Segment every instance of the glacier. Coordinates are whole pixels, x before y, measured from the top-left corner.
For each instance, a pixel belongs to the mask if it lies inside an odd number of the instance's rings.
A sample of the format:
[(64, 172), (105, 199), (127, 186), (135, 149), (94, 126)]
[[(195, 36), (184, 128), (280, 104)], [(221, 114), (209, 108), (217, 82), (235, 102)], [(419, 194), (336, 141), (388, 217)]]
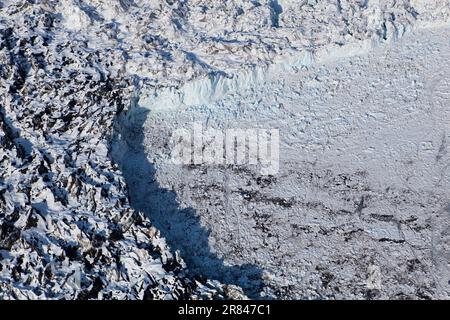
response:
[[(0, 238), (0, 299), (173, 299), (320, 298), (433, 298), (446, 296), (446, 228), (447, 196), (448, 86), (448, 30), (450, 11), (449, 1), (315, 0), (311, 1), (105, 0), (0, 0), (0, 8)], [(265, 126), (281, 128), (284, 156), (281, 177), (262, 177), (250, 169), (195, 166), (174, 167), (165, 163), (170, 132), (197, 119), (221, 128)], [(382, 270), (384, 288), (367, 288), (368, 270)], [(379, 135), (372, 138), (364, 129), (366, 125)], [(425, 137), (411, 129), (423, 126)], [(391, 161), (397, 155), (401, 165)], [(381, 102), (393, 110), (387, 112)]]

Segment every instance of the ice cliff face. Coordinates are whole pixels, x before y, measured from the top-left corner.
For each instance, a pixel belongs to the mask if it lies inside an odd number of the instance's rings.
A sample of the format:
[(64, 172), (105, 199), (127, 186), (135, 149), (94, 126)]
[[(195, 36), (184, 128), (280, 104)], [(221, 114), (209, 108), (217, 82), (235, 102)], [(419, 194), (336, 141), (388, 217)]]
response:
[(207, 103), (238, 89), (244, 83), (249, 87), (256, 81), (264, 81), (270, 65), (287, 63), (295, 67), (311, 63), (321, 51), (353, 45), (359, 41), (390, 41), (418, 23), (437, 23), (449, 21), (449, 1), (353, 1), (349, 0), (295, 1), (224, 1), (62, 0), (0, 0), (0, 298), (105, 298), (186, 298), (237, 297), (241, 296), (216, 282), (205, 280), (201, 283), (189, 277), (182, 259), (172, 253), (149, 220), (130, 207), (125, 184), (119, 169), (108, 157), (109, 140), (117, 113), (126, 112), (136, 91), (142, 94), (141, 105), (163, 107)]

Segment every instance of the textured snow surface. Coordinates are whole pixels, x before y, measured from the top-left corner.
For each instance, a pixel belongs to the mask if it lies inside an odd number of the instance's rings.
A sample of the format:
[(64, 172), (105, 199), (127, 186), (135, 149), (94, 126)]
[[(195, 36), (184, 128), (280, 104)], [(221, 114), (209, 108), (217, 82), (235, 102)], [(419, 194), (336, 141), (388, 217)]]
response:
[[(416, 30), (391, 46), (382, 46), (367, 55), (348, 58), (291, 72), (284, 72), (269, 82), (227, 97), (209, 105), (187, 107), (173, 112), (152, 110), (144, 118), (138, 109), (135, 124), (140, 135), (128, 134), (128, 144), (133, 147), (119, 159), (130, 188), (131, 201), (150, 216), (172, 246), (178, 248), (192, 270), (227, 283), (239, 283), (253, 295), (274, 298), (392, 298), (448, 298), (450, 274), (448, 245), (450, 182), (448, 144), (450, 140), (450, 77), (450, 28)], [(280, 130), (280, 173), (264, 177), (255, 166), (174, 165), (170, 161), (171, 133), (180, 127), (190, 130), (193, 122), (215, 129), (242, 128), (276, 128)], [(380, 272), (375, 287), (367, 286), (372, 272)], [(236, 265), (245, 266), (245, 271), (234, 271)], [(222, 258), (225, 266), (218, 263)]]
[[(221, 297), (225, 295), (221, 285), (204, 280), (202, 284), (186, 276), (185, 265), (179, 257), (172, 254), (149, 220), (130, 207), (125, 184), (120, 171), (108, 157), (108, 143), (116, 114), (127, 104), (133, 87), (125, 77), (112, 76), (107, 69), (116, 59), (107, 52), (90, 48), (81, 40), (72, 39), (58, 21), (60, 14), (51, 7), (56, 3), (33, 1), (2, 1), (0, 23), (0, 72), (1, 76), (0, 141), (0, 299), (40, 299), (44, 298), (89, 299), (161, 299)], [(224, 288), (232, 294), (232, 288)]]
[[(188, 200), (202, 185), (197, 171), (156, 170), (158, 162), (150, 156), (164, 151), (165, 135), (175, 124), (206, 112), (223, 125), (228, 113), (235, 114), (241, 98), (246, 113), (259, 113), (261, 118), (243, 117), (243, 121), (275, 121), (274, 126), (289, 126), (289, 112), (300, 112), (307, 119), (286, 132), (299, 135), (305, 122), (327, 127), (307, 136), (315, 148), (324, 148), (321, 140), (348, 133), (352, 127), (346, 121), (358, 121), (362, 110), (346, 105), (355, 117), (346, 119), (331, 107), (314, 111), (313, 101), (324, 95), (339, 77), (352, 83), (344, 67), (334, 75), (320, 81), (320, 69), (308, 69), (327, 60), (334, 61), (350, 56), (367, 54), (380, 46), (395, 46), (398, 38), (423, 27), (434, 29), (448, 24), (450, 6), (448, 1), (340, 0), (278, 1), (66, 0), (0, 0), (0, 299), (48, 298), (111, 299), (244, 298), (241, 286), (250, 297), (270, 297), (365, 296), (349, 275), (362, 266), (357, 263), (343, 262), (344, 272), (323, 269), (314, 259), (320, 259), (324, 247), (304, 254), (288, 240), (280, 251), (274, 244), (275, 235), (292, 231), (268, 220), (266, 212), (256, 219), (223, 222), (224, 217), (240, 219), (248, 202), (235, 198), (244, 191), (256, 197), (258, 210), (273, 212), (276, 220), (290, 213), (286, 195), (296, 199), (294, 174), (271, 187), (269, 181), (255, 179), (271, 190), (265, 196), (260, 189), (235, 191), (243, 187), (241, 179), (254, 179), (253, 173), (218, 171), (218, 196), (226, 195), (216, 212), (203, 205), (211, 218), (205, 219), (200, 206), (214, 198), (210, 193), (195, 201)], [(421, 260), (421, 250), (416, 258), (424, 264), (408, 263), (422, 278), (399, 283), (406, 288), (404, 294), (415, 297), (437, 296), (442, 293), (428, 277), (432, 263), (445, 265), (444, 244), (439, 241), (437, 258)], [(398, 256), (404, 260), (407, 240), (392, 237), (392, 225), (411, 218), (405, 214), (393, 218), (374, 209), (390, 225), (384, 229), (369, 223), (374, 232), (387, 229), (387, 235), (373, 235), (361, 230), (361, 237), (386, 240), (369, 248), (380, 251), (392, 242), (400, 247)], [(423, 141), (432, 151), (439, 135), (443, 146), (437, 164), (445, 163), (445, 113), (431, 112), (429, 118), (420, 107), (416, 112), (437, 135)], [(319, 213), (315, 224), (308, 222), (315, 214), (301, 211), (306, 220), (291, 222), (301, 228), (310, 228), (323, 246), (334, 241), (321, 233), (332, 227), (332, 218), (323, 216), (325, 210), (314, 207)], [(444, 196), (420, 181), (415, 191), (424, 204), (412, 196), (403, 195), (416, 206), (437, 208)], [(234, 227), (250, 230), (254, 222), (279, 228), (279, 232), (255, 231), (255, 248), (236, 246), (236, 241), (246, 241)], [(351, 210), (341, 203), (344, 196), (365, 206), (371, 196), (359, 193), (333, 197), (319, 193), (317, 197), (329, 198), (331, 210)], [(415, 49), (434, 56), (433, 66), (442, 73), (438, 57), (449, 48), (438, 39), (435, 49), (428, 51), (419, 44), (409, 50), (412, 67), (424, 59), (414, 60)], [(417, 80), (402, 75), (403, 60), (396, 55), (385, 69), (399, 73), (397, 94)], [(343, 276), (341, 292), (308, 284), (327, 274)], [(328, 172), (325, 167), (312, 170), (310, 161), (300, 176), (306, 179), (308, 175), (320, 186)], [(357, 74), (373, 72), (369, 60), (350, 60), (350, 70)], [(184, 110), (188, 107), (195, 108), (176, 117), (169, 112), (150, 118), (143, 124), (149, 110)], [(382, 114), (375, 106), (366, 116), (382, 120), (405, 112), (401, 109)], [(298, 103), (318, 114), (316, 118), (298, 110), (272, 111), (282, 105), (293, 106)], [(418, 228), (424, 228), (423, 238), (436, 237), (422, 220), (426, 215), (417, 212)], [(360, 261), (363, 248), (349, 242), (350, 260)], [(294, 95), (304, 85), (312, 86), (303, 101), (296, 101)], [(447, 84), (436, 77), (435, 84), (444, 100)], [(295, 168), (307, 161), (288, 152)], [(368, 181), (352, 173), (348, 179), (362, 185)], [(294, 137), (284, 142), (297, 149), (300, 139)], [(277, 89), (268, 95), (266, 85), (273, 80)], [(112, 136), (114, 140), (113, 156), (120, 166), (111, 161), (110, 146)], [(364, 99), (365, 88), (357, 98), (343, 95), (341, 99)], [(357, 226), (339, 231), (359, 234)], [(186, 197), (181, 196), (183, 182), (190, 190)], [(288, 102), (273, 101), (275, 91)], [(162, 218), (166, 214), (174, 225), (168, 227)], [(388, 201), (384, 193), (373, 191), (380, 198)], [(210, 186), (212, 177), (208, 175), (204, 186)], [(219, 114), (213, 112), (216, 107), (225, 108)], [(435, 71), (423, 69), (425, 77)], [(348, 148), (334, 144), (333, 150)], [(341, 264), (324, 262), (325, 266), (336, 266)], [(216, 218), (219, 229), (211, 228)], [(329, 179), (338, 179), (334, 170)], [(390, 207), (377, 202), (381, 209)], [(300, 241), (312, 241), (306, 236)]]

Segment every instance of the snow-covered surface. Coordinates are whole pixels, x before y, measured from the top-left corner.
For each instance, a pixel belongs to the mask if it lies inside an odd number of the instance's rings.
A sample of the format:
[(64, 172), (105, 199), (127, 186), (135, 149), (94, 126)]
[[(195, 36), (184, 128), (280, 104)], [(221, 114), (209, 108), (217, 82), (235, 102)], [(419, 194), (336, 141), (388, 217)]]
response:
[(186, 275), (185, 263), (166, 244), (148, 218), (131, 208), (127, 196), (127, 187), (118, 166), (111, 161), (108, 154), (109, 142), (115, 116), (128, 104), (134, 88), (129, 78), (112, 74), (107, 68), (117, 61), (108, 51), (97, 50), (81, 40), (77, 40), (61, 24), (61, 12), (55, 9), (59, 1), (14, 1), (0, 1), (0, 97), (0, 299), (173, 299), (186, 298), (239, 297), (239, 290), (204, 279), (201, 283)]
[[(382, 46), (365, 56), (353, 57), (281, 74), (270, 82), (222, 99), (213, 104), (168, 111), (150, 111), (146, 119), (137, 122), (144, 134), (129, 136), (128, 144), (132, 146), (120, 162), (130, 187), (131, 202), (150, 216), (172, 246), (180, 249), (191, 269), (224, 282), (238, 283), (245, 288), (258, 288), (264, 297), (276, 298), (448, 298), (450, 274), (448, 242), (450, 182), (448, 143), (450, 136), (449, 82), (450, 58), (449, 28), (416, 30), (391, 46)], [(280, 132), (280, 172), (272, 177), (262, 176), (258, 170), (247, 166), (175, 165), (170, 162), (170, 133), (181, 127), (188, 128), (199, 121), (209, 128), (278, 128)], [(370, 291), (366, 285), (370, 268), (380, 268), (381, 287)], [(247, 272), (233, 272), (234, 265), (245, 265)], [(217, 267), (218, 259), (224, 259), (225, 267)]]
[[(277, 1), (141, 0), (0, 0), (0, 298), (22, 299), (29, 298), (243, 298), (239, 285), (251, 297), (309, 298), (314, 297), (438, 297), (446, 294), (446, 215), (448, 211), (448, 109), (448, 48), (450, 1), (340, 0)], [(239, 168), (172, 167), (163, 160), (170, 131), (195, 119), (206, 120), (219, 127), (260, 125), (280, 128), (282, 136), (280, 175), (271, 179)], [(366, 290), (367, 269), (381, 268), (383, 285), (381, 290)]]

